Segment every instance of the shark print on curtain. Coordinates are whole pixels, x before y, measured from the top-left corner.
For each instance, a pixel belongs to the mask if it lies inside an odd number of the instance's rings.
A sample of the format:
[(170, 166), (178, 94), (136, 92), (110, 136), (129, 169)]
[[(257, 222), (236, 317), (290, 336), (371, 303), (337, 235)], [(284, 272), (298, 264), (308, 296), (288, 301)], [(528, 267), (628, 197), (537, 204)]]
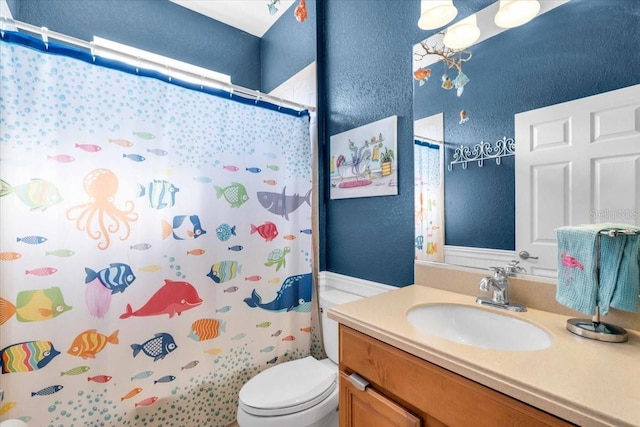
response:
[(259, 101), (233, 100), (162, 80), (159, 75), (102, 59), (71, 48), (15, 33), (5, 33), (0, 45), (0, 213), (2, 220), (0, 228), (0, 387), (6, 391), (0, 419), (19, 418), (37, 426), (227, 426), (235, 420), (238, 392), (245, 382), (267, 367), (310, 354), (312, 281), (311, 204), (311, 146), (309, 142), (309, 118), (306, 112), (280, 112)]

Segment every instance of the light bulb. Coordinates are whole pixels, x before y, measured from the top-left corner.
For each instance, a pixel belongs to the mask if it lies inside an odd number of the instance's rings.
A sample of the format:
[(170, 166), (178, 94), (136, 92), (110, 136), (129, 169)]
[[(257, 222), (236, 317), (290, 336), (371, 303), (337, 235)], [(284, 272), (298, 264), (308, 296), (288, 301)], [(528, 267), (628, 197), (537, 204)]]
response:
[(540, 4), (538, 0), (500, 0), (499, 9), (494, 19), (496, 25), (502, 28), (513, 28), (527, 23), (537, 15), (540, 9)]
[(428, 30), (439, 28), (451, 22), (457, 16), (457, 9), (453, 4), (452, 0), (421, 0), (421, 15), (418, 22), (419, 29)]

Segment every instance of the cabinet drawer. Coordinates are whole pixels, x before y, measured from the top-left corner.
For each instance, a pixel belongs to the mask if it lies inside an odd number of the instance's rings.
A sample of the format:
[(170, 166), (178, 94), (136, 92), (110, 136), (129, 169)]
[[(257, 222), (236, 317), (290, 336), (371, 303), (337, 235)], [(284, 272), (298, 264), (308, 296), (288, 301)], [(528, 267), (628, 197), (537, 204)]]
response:
[(514, 426), (572, 426), (565, 421), (531, 406), (430, 363), (345, 326), (340, 324), (340, 370), (348, 375), (354, 372), (365, 378), (381, 393), (392, 398), (400, 404), (426, 419), (432, 417), (446, 425), (454, 427), (467, 427), (472, 424), (477, 427)]

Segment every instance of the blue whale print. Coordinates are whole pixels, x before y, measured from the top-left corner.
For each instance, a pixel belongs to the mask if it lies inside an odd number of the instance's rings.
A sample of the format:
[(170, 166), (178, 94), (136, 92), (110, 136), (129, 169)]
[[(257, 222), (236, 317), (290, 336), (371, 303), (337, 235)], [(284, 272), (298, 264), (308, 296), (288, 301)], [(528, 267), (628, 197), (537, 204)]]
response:
[(250, 307), (254, 308), (258, 307), (264, 310), (275, 312), (287, 312), (291, 311), (306, 312), (310, 312), (311, 308), (312, 286), (312, 282), (311, 273), (302, 275), (290, 276), (284, 281), (274, 300), (268, 303), (262, 303), (262, 298), (254, 289), (250, 297), (243, 300)]

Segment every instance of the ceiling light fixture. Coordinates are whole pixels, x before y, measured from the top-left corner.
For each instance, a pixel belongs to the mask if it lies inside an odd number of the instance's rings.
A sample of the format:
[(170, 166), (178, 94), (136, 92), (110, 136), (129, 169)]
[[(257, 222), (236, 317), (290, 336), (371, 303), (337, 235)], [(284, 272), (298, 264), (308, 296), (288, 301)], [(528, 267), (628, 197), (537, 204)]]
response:
[(477, 25), (477, 19), (475, 14), (474, 14), (462, 20), (445, 30), (443, 41), (444, 45), (452, 49), (464, 49), (474, 44), (480, 38), (480, 30)]
[(452, 21), (457, 16), (457, 9), (453, 4), (452, 0), (421, 0), (421, 14), (418, 23), (419, 28), (426, 30), (430, 30), (442, 27)]
[(536, 16), (540, 10), (540, 4), (538, 0), (500, 0), (499, 9), (494, 20), (496, 25), (502, 28), (513, 28), (524, 24), (528, 22)]

